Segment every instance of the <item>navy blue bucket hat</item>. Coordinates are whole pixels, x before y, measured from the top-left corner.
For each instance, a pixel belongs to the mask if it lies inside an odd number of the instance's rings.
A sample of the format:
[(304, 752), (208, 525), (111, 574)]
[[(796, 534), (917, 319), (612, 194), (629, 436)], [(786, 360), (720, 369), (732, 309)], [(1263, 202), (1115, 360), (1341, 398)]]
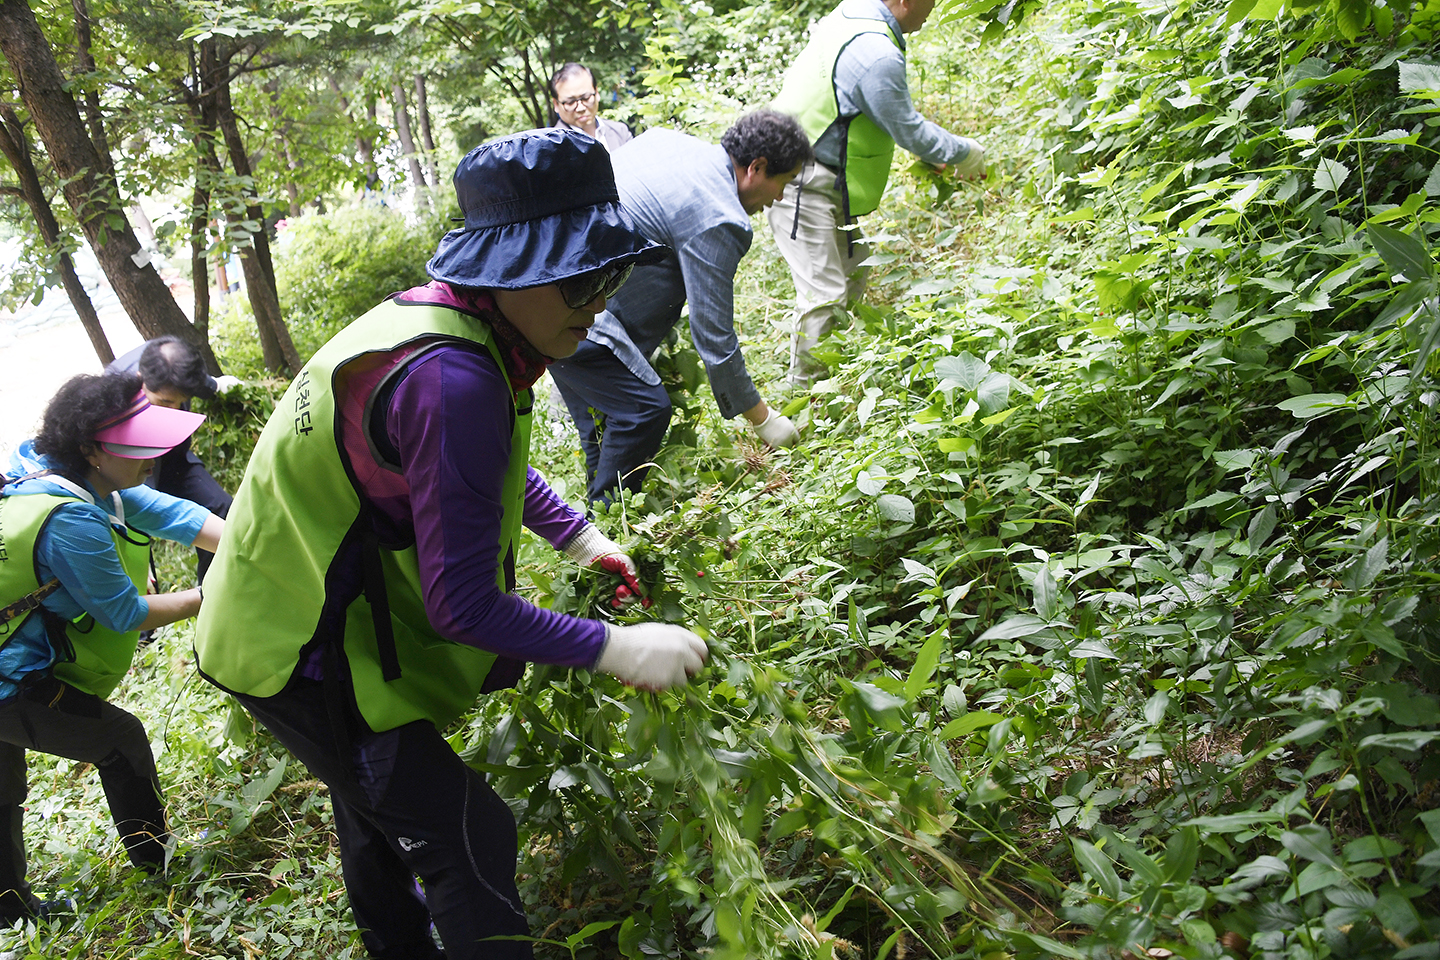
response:
[(596, 141), (572, 131), (546, 128), (509, 135), (474, 148), (460, 161), (453, 179), (465, 225), (446, 234), (425, 269), (433, 279), (465, 287), (516, 289), (545, 285), (601, 268), (657, 262), (668, 249), (644, 238), (620, 205), (608, 151)]

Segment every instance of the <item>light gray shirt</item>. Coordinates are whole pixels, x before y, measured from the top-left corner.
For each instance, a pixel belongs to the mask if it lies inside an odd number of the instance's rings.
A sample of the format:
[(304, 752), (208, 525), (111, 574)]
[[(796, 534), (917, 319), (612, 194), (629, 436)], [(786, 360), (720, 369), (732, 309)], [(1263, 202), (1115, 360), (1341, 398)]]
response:
[(608, 303), (589, 333), (590, 339), (609, 348), (639, 380), (654, 387), (661, 381), (646, 358), (664, 341), (688, 300), (692, 341), (705, 366), (720, 413), (729, 419), (755, 406), (761, 399), (747, 370), (734, 325), (733, 284), (736, 268), (752, 243), (751, 221), (740, 202), (732, 161), (724, 148), (672, 130), (653, 127), (615, 152), (612, 159), (621, 204), (646, 238), (671, 248), (660, 263), (636, 267), (626, 284)]
[[(840, 115), (864, 113), (893, 139), (897, 145), (927, 162), (935, 164), (960, 162), (968, 155), (970, 147), (960, 139), (921, 115), (913, 105), (906, 76), (905, 40), (898, 21), (881, 0), (844, 0), (840, 8), (855, 17), (885, 20), (901, 43), (899, 49), (883, 34), (865, 33), (853, 40), (839, 56), (835, 69), (835, 84)], [(833, 127), (814, 145), (817, 159), (828, 166), (838, 168), (840, 164), (840, 137)]]
[[(597, 131), (593, 138), (597, 140), (611, 153), (634, 138), (630, 130), (625, 124), (609, 120), (602, 117), (597, 117)], [(560, 119), (555, 125), (560, 128), (573, 131), (588, 136), (593, 136), (581, 128), (570, 124)]]

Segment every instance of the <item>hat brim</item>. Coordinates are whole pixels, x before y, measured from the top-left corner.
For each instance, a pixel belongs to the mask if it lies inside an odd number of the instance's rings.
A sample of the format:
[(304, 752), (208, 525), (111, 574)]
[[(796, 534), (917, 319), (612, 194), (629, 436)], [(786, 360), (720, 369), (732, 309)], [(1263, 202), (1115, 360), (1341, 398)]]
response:
[(132, 417), (97, 432), (93, 438), (113, 455), (129, 459), (150, 459), (161, 455), (188, 439), (206, 418), (202, 414), (149, 404)]
[(609, 202), (516, 223), (468, 230), (461, 228), (446, 234), (426, 268), (432, 279), (465, 287), (517, 289), (546, 285), (601, 268), (657, 262), (665, 257), (669, 248), (645, 239), (617, 203)]

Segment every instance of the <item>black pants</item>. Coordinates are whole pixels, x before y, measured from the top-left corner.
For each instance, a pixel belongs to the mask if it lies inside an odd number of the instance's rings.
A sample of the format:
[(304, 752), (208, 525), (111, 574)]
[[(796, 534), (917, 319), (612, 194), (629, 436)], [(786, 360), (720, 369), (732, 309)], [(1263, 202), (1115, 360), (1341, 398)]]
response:
[[(150, 485), (161, 492), (199, 504), (218, 517), (226, 518), (233, 499), (209, 473), (196, 455), (191, 451), (188, 442), (178, 448), (170, 451), (159, 458), (154, 471), (149, 479)], [(202, 582), (213, 557), (212, 553), (197, 548), (197, 580)]]
[[(485, 938), (530, 934), (515, 882), (517, 828), (509, 808), (481, 776), (466, 765), (429, 722), (420, 721), (378, 734), (349, 729), (340, 738), (349, 743), (349, 756), (342, 756), (320, 682), (297, 677), (280, 693), (269, 698), (237, 697), (330, 790), (347, 892), (364, 943), (372, 956), (386, 960), (432, 960), (440, 956), (429, 934), (432, 919), (449, 960), (530, 960), (530, 943)], [(415, 885), (417, 875), (424, 885), (423, 894)]]
[(551, 364), (548, 370), (577, 427), (586, 463), (588, 484), (587, 497), (591, 503), (610, 503), (618, 487), (639, 492), (650, 462), (661, 448), (672, 414), (672, 405), (664, 385), (645, 385), (608, 347), (585, 340), (571, 357)]
[(51, 677), (0, 704), (0, 924), (7, 925), (34, 912), (39, 903), (25, 880), (26, 856), (22, 832), (23, 804), (28, 792), (25, 751), (29, 749), (96, 765), (114, 822), (132, 862), (139, 867), (157, 870), (163, 866), (168, 830), (153, 756), (143, 724), (133, 715), (93, 695), (78, 690)]

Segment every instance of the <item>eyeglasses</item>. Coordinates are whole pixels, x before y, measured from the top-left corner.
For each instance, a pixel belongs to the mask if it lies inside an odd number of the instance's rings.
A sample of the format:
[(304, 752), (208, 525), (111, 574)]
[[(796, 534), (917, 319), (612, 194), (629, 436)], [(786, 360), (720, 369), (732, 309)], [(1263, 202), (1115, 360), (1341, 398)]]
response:
[(610, 298), (621, 288), (632, 272), (634, 264), (627, 264), (622, 267), (613, 267), (592, 271), (558, 281), (557, 285), (567, 306), (572, 309), (581, 309), (600, 296)]
[(560, 105), (568, 109), (572, 109), (578, 104), (583, 103), (587, 105), (594, 101), (596, 97), (596, 92), (590, 92), (585, 94), (572, 97), (559, 101)]

